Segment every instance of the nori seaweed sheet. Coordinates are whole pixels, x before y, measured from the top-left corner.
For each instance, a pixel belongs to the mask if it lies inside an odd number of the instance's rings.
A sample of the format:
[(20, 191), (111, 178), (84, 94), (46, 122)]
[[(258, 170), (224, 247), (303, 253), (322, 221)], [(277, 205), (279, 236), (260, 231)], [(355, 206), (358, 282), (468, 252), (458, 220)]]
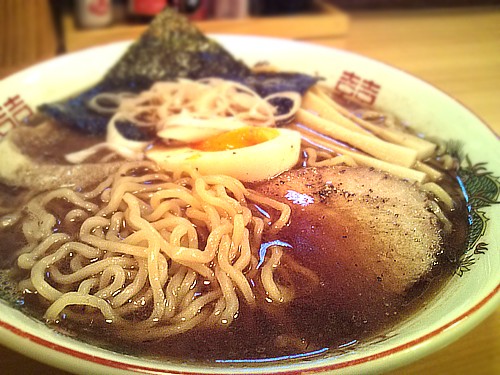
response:
[[(206, 37), (186, 18), (171, 8), (167, 8), (156, 17), (138, 41), (132, 44), (126, 52), (97, 85), (72, 98), (58, 102), (41, 105), (38, 110), (60, 122), (89, 134), (104, 134), (110, 117), (96, 113), (88, 108), (86, 103), (98, 93), (127, 91), (136, 92), (147, 90), (155, 81), (170, 81), (180, 78), (197, 79), (207, 77), (220, 77), (240, 82), (250, 87), (263, 96), (282, 91), (296, 91), (302, 94), (319, 78), (297, 73), (255, 73), (241, 61), (236, 59), (218, 43)], [(123, 127), (119, 130), (129, 139), (138, 139), (137, 132), (131, 127)]]
[(116, 65), (106, 74), (104, 81), (108, 87), (125, 88), (134, 92), (148, 89), (155, 81), (173, 80), (177, 78), (187, 78), (196, 79), (211, 76), (234, 78), (241, 78), (247, 76), (251, 73), (249, 68), (243, 63), (237, 60), (219, 44), (203, 35), (196, 27), (185, 18), (169, 7), (153, 20), (149, 27), (136, 43), (135, 42)]

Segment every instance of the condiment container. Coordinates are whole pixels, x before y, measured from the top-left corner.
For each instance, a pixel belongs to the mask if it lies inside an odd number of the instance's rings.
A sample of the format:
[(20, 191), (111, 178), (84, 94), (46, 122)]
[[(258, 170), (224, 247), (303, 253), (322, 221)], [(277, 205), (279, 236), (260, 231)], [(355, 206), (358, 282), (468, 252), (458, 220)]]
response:
[(106, 26), (110, 24), (112, 20), (112, 11), (111, 0), (77, 0), (76, 5), (76, 11), (77, 21), (80, 27), (89, 28), (93, 28), (102, 27)]
[(137, 16), (153, 16), (161, 12), (168, 4), (168, 0), (129, 0), (128, 6), (129, 14)]

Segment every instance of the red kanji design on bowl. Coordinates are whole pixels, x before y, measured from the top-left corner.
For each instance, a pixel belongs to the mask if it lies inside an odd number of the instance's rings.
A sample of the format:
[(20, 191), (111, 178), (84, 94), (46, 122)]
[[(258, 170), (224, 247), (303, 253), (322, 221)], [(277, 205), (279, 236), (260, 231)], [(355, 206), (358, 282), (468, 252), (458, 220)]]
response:
[(27, 104), (25, 102), (21, 96), (18, 94), (13, 96), (9, 96), (2, 104), (0, 107), (0, 140), (13, 128), (21, 124), (27, 117), (31, 116), (34, 112), (32, 108)]
[(340, 96), (347, 97), (352, 97), (355, 93), (358, 86), (361, 81), (361, 77), (357, 75), (353, 72), (343, 71), (343, 72), (336, 84), (334, 89)]
[(358, 90), (356, 91), (355, 98), (358, 101), (371, 105), (373, 105), (375, 101), (381, 86), (372, 80), (363, 80), (359, 86)]
[(373, 105), (375, 102), (379, 92), (381, 85), (370, 79), (365, 79), (355, 73), (356, 72), (343, 71), (334, 88), (336, 94), (346, 99), (350, 99), (362, 103), (369, 105)]
[(16, 123), (9, 117), (7, 115), (4, 111), (0, 106), (0, 140), (13, 128), (16, 126)]

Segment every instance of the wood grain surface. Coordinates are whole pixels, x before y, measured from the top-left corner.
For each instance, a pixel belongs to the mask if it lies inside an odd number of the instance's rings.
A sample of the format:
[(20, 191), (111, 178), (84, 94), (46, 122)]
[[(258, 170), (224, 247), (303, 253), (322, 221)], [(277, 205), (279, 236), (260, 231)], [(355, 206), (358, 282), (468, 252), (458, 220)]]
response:
[(45, 59), (51, 58), (57, 53), (57, 39), (53, 20), (48, 0), (31, 0), (27, 1), (9, 0), (0, 0), (0, 77), (2, 77), (29, 66)]
[[(349, 13), (350, 23), (347, 33), (333, 32), (339, 28), (325, 26), (321, 36), (297, 33), (292, 37), (323, 45), (346, 49), (379, 60), (406, 71), (429, 82), (458, 100), (482, 118), (499, 135), (500, 128), (500, 7), (478, 7), (473, 8), (392, 11), (358, 12)], [(403, 375), (420, 374), (489, 375), (500, 374), (500, 308), (470, 332), (452, 344), (422, 359), (390, 373), (392, 375)], [(0, 373), (4, 375), (18, 374), (61, 375), (66, 373), (20, 355), (0, 346)], [(222, 33), (226, 32), (278, 36), (283, 31), (274, 29), (272, 23), (266, 25), (264, 29), (254, 30), (248, 21), (213, 21), (209, 31)], [(105, 43), (117, 40), (117, 36), (100, 29), (99, 37), (88, 39), (86, 43), (79, 44), (78, 48), (88, 47), (96, 43)], [(119, 38), (135, 38), (141, 30), (131, 29), (125, 31), (127, 35), (120, 34)], [(301, 30), (301, 17), (295, 17), (296, 30)], [(0, 49), (0, 56), (7, 52)]]

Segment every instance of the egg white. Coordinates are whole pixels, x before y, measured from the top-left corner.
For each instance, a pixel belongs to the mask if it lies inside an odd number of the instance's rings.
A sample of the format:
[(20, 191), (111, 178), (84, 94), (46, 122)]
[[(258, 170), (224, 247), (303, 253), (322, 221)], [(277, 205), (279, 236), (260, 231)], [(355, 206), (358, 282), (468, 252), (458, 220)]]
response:
[(231, 150), (217, 151), (202, 151), (186, 147), (181, 147), (169, 149), (152, 148), (146, 152), (146, 157), (156, 162), (164, 169), (177, 169), (187, 166), (195, 167), (201, 174), (221, 174), (231, 176), (245, 182), (265, 180), (273, 177), (293, 167), (299, 160), (301, 137), (299, 132), (287, 129), (275, 129), (279, 132), (276, 137), (256, 145)]

